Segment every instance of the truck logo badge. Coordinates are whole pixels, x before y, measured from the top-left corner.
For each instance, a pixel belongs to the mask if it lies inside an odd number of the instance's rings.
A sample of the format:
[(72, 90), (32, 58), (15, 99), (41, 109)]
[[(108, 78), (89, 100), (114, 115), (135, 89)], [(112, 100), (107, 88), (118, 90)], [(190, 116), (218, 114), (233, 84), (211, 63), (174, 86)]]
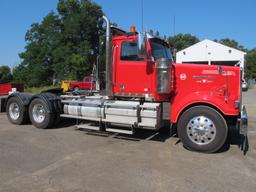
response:
[(180, 74), (180, 79), (182, 80), (186, 80), (187, 76), (185, 73), (181, 73), (183, 74)]

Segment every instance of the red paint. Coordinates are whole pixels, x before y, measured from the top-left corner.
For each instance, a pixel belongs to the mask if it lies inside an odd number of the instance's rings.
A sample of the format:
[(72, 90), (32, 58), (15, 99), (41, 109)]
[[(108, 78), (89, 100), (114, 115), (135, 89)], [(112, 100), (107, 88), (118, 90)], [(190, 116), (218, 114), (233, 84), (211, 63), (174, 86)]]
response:
[(8, 95), (11, 90), (12, 92), (12, 88), (16, 88), (17, 91), (22, 92), (24, 91), (24, 86), (23, 84), (15, 83), (9, 83), (5, 84), (0, 84), (0, 95)]
[[(222, 73), (219, 73), (219, 67), (212, 65), (182, 64), (173, 64), (174, 76), (174, 80), (173, 84), (175, 95), (172, 99), (171, 106), (171, 122), (176, 123), (181, 111), (191, 104), (204, 103), (212, 105), (219, 109), (223, 114), (228, 115), (238, 115), (240, 110), (235, 108), (235, 101), (240, 100), (240, 68), (236, 67), (222, 66)], [(186, 79), (182, 81), (181, 74), (186, 74)]]
[(150, 55), (151, 49), (150, 43), (148, 40), (147, 53), (147, 59), (143, 61), (123, 61), (119, 58), (121, 58), (121, 51), (122, 43), (128, 41), (132, 41), (137, 40), (137, 36), (118, 36), (113, 38), (113, 51), (112, 53), (113, 57), (112, 62), (113, 60), (113, 89), (114, 95), (129, 94), (133, 96), (142, 95), (151, 95), (155, 101), (169, 101), (170, 94), (157, 94), (156, 85), (156, 66), (155, 62), (150, 62), (151, 54)]

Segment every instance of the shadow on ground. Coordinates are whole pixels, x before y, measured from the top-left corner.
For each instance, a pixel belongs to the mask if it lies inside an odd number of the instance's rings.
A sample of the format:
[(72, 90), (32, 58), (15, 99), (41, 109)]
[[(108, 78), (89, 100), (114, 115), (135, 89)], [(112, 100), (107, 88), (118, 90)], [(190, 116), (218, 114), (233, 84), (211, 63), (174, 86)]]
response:
[(227, 147), (226, 151), (231, 147), (229, 146), (234, 145), (238, 146), (238, 148), (242, 151), (245, 156), (249, 150), (249, 144), (248, 137), (240, 134), (237, 130), (232, 130), (234, 131), (230, 131), (227, 141), (226, 147)]
[[(83, 132), (88, 135), (106, 137), (111, 137), (115, 139), (120, 139), (130, 141), (134, 141), (136, 142), (144, 140), (149, 141), (164, 142), (168, 139), (172, 137), (178, 138), (177, 134), (177, 130), (175, 126), (172, 130), (167, 127), (166, 127), (157, 131), (151, 130), (137, 129), (133, 135), (122, 134), (118, 133), (113, 133), (101, 131), (96, 131), (85, 129), (79, 128), (75, 129)], [(228, 136), (227, 141), (224, 145), (217, 153), (221, 153), (225, 152), (229, 150), (231, 145), (235, 145), (236, 146), (242, 151), (244, 155), (246, 155), (249, 149), (249, 143), (248, 138), (244, 136), (239, 134), (240, 133), (236, 130), (231, 130), (233, 131), (230, 131)], [(80, 123), (76, 120), (63, 118), (59, 121), (58, 125), (53, 128), (54, 129), (58, 129), (65, 128), (79, 124)], [(177, 144), (176, 145), (181, 143), (180, 139), (178, 139), (175, 144)]]
[(100, 131), (95, 131), (86, 129), (78, 128), (77, 129), (77, 130), (82, 131), (86, 134), (89, 135), (107, 137), (111, 137), (117, 139), (121, 139), (131, 141), (137, 141), (146, 140), (151, 141), (164, 142), (168, 139), (173, 136), (176, 136), (167, 128), (165, 128), (158, 131), (151, 130), (137, 129), (135, 131), (133, 135), (123, 134), (119, 133), (115, 133)]
[(50, 129), (57, 129), (68, 128), (68, 127), (76, 125), (76, 122), (78, 122), (74, 119), (68, 118), (58, 118), (60, 119), (56, 120), (55, 125)]

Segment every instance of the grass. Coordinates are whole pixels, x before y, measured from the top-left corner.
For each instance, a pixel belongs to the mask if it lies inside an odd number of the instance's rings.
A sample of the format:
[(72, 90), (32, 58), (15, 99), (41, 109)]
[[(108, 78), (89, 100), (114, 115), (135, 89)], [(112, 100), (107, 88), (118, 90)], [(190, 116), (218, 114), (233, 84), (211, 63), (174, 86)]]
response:
[(25, 88), (25, 92), (34, 93), (34, 94), (39, 93), (46, 90), (51, 89), (57, 88), (61, 87), (58, 85), (56, 86), (47, 86), (37, 87), (33, 87)]

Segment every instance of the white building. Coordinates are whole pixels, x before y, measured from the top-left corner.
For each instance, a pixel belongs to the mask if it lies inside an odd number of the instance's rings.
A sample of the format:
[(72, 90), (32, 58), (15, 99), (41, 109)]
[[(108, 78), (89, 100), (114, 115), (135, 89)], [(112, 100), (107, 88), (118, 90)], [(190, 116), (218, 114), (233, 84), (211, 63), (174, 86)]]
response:
[(210, 65), (226, 65), (231, 66), (238, 65), (242, 68), (244, 68), (244, 58), (246, 53), (242, 51), (229, 47), (213, 41), (209, 40), (206, 39), (176, 53), (176, 63), (195, 63), (204, 64), (206, 63)]

